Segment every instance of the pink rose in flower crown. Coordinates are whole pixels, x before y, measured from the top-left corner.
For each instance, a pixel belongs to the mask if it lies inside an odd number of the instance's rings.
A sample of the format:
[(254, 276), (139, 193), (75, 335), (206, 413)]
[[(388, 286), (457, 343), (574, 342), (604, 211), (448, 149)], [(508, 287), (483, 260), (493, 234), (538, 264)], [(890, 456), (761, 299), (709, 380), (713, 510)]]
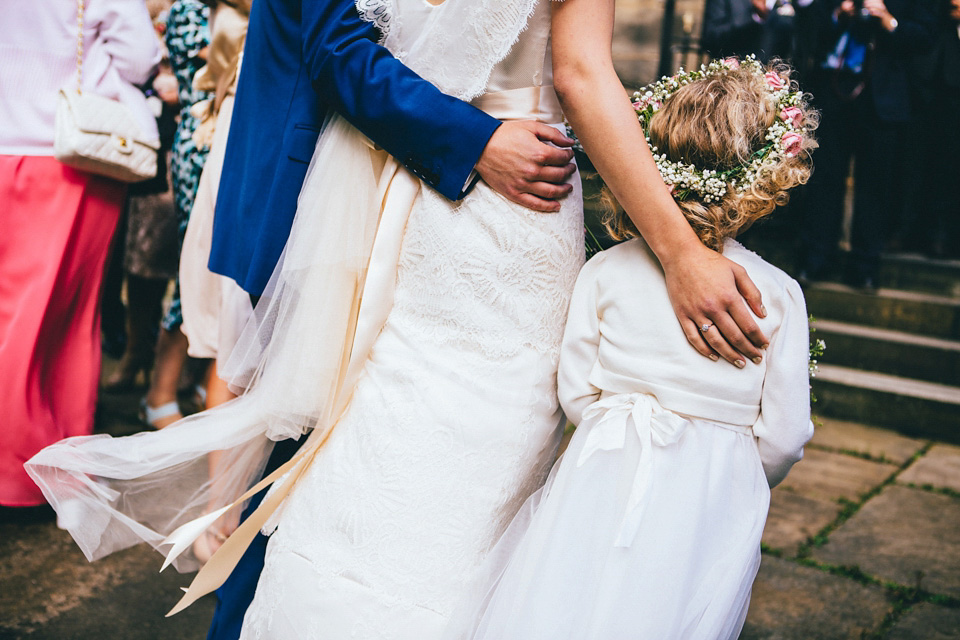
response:
[(784, 134), (781, 139), (782, 144), (785, 152), (788, 157), (795, 157), (801, 150), (803, 138), (801, 134), (792, 131)]
[(771, 89), (776, 90), (783, 89), (786, 85), (785, 81), (780, 75), (773, 71), (769, 71), (764, 74), (765, 81)]
[(641, 111), (647, 107), (652, 105), (655, 111), (660, 109), (663, 103), (650, 97), (645, 96), (632, 102), (632, 105), (636, 111)]
[(729, 69), (736, 70), (740, 69), (740, 64), (739, 60), (735, 57), (728, 57), (723, 60), (723, 64), (729, 68)]
[(791, 123), (795, 127), (801, 126), (803, 119), (803, 114), (802, 110), (794, 106), (783, 107), (781, 111), (780, 116), (783, 121)]

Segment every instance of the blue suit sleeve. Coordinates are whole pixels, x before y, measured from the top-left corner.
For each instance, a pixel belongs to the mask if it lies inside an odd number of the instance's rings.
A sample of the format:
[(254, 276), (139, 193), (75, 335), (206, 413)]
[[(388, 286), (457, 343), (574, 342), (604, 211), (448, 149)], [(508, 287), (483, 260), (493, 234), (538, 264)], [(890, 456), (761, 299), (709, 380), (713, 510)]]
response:
[(445, 94), (410, 70), (376, 42), (379, 34), (374, 25), (361, 19), (353, 0), (303, 0), (302, 31), (303, 56), (312, 84), (326, 103), (418, 176), (448, 198), (457, 199), (464, 195), (466, 182), (488, 141), (501, 122), (468, 104)]

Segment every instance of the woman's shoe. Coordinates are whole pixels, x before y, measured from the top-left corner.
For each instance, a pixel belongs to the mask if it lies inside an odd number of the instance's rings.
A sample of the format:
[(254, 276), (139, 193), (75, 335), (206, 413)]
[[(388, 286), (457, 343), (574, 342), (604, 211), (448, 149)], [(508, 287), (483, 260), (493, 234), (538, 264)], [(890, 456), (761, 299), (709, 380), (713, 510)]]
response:
[(145, 395), (140, 402), (140, 406), (139, 419), (145, 424), (157, 430), (161, 429), (183, 418), (181, 411), (177, 402), (173, 401), (169, 402), (158, 407), (152, 407), (148, 403)]

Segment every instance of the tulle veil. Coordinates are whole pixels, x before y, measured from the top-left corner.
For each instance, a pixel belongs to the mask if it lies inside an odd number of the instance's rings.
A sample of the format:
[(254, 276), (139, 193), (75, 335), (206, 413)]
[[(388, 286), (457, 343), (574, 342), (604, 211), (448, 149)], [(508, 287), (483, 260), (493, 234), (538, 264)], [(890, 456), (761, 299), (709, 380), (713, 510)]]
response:
[[(256, 311), (222, 370), (225, 378), (242, 396), (217, 408), (188, 417), (160, 431), (144, 432), (122, 438), (98, 435), (66, 439), (39, 452), (24, 466), (58, 514), (58, 524), (69, 531), (90, 561), (144, 541), (166, 555), (173, 544), (165, 539), (181, 525), (234, 502), (260, 477), (275, 440), (300, 437), (318, 425), (330, 425), (342, 387), (358, 313), (357, 303), (371, 254), (379, 217), (377, 171), (383, 163), (364, 136), (339, 116), (329, 117), (305, 179), (289, 243)], [(178, 571), (194, 571), (199, 564), (189, 552), (172, 560)], [(336, 188), (349, 183), (351, 189)]]

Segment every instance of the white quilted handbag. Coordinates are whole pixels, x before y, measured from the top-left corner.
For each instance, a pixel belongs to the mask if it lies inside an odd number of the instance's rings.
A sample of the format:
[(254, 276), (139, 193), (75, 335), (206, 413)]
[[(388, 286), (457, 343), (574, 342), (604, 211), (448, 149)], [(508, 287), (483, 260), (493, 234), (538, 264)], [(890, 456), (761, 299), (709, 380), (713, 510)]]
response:
[(55, 129), (54, 154), (58, 160), (69, 166), (126, 182), (135, 182), (154, 177), (157, 172), (158, 141), (143, 140), (140, 127), (126, 106), (117, 101), (87, 92), (82, 94), (70, 89), (61, 89), (58, 98)]
[(127, 107), (118, 101), (80, 90), (82, 67), (82, 30), (83, 0), (78, 0), (77, 82), (75, 87), (61, 89), (58, 96), (55, 126), (54, 155), (60, 161), (69, 166), (126, 182), (135, 182), (154, 177), (157, 172), (157, 154), (160, 142), (145, 139), (135, 118)]

